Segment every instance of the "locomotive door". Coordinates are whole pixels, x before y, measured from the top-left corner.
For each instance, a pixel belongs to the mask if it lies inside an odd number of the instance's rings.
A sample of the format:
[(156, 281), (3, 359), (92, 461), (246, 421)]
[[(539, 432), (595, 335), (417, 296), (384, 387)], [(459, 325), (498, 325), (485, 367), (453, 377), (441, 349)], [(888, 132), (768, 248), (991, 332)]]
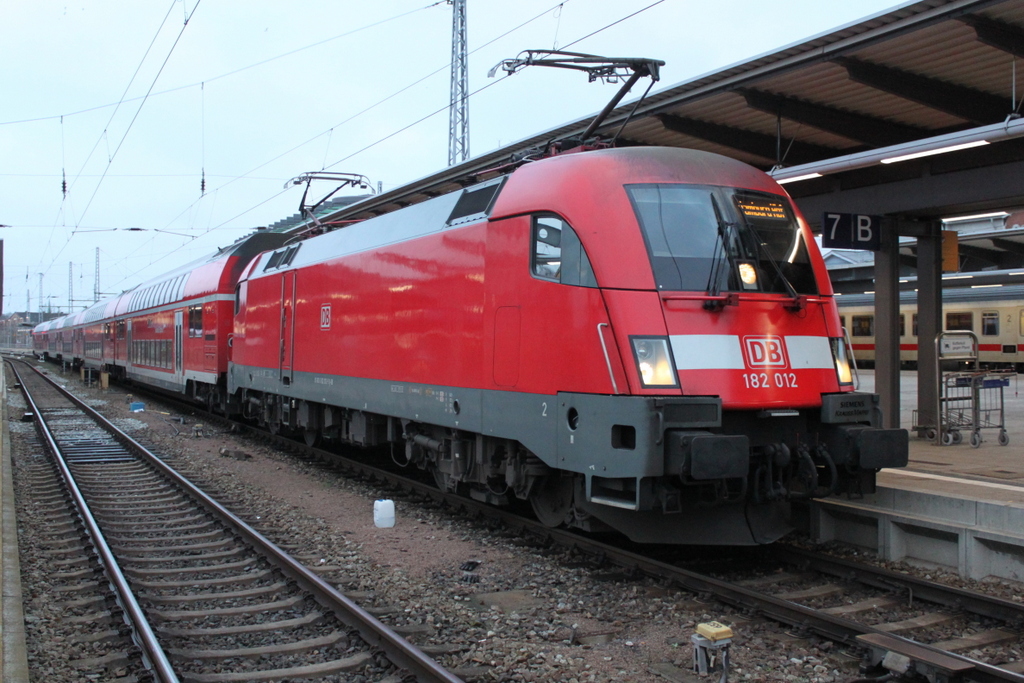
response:
[(282, 274), (281, 291), (280, 364), (280, 373), (281, 381), (286, 385), (290, 385), (292, 381), (294, 349), (295, 309), (295, 287), (296, 271), (290, 271)]
[(179, 310), (174, 313), (174, 373), (180, 382), (183, 378), (183, 311)]

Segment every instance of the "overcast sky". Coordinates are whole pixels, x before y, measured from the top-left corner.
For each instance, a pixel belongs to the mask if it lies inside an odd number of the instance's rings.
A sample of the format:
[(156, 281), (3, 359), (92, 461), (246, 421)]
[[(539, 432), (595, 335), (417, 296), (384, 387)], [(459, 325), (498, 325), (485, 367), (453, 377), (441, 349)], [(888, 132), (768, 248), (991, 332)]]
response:
[[(309, 170), (362, 173), (387, 190), (439, 170), (447, 165), (451, 8), (445, 1), (255, 0), (94, 0), (88, 1), (0, 0), (0, 221), (4, 250), (4, 312), (39, 309), (39, 274), (43, 273), (43, 306), (69, 310), (69, 262), (75, 311), (93, 300), (96, 252), (99, 247), (101, 293), (114, 294), (230, 243), (253, 229), (296, 212), (303, 188), (282, 189), (287, 180)], [(551, 0), (468, 0), (469, 92), (491, 85), (470, 99), (470, 148), (474, 156), (599, 110), (619, 86), (588, 83), (585, 75), (557, 69), (528, 68), (506, 79), (487, 79), (487, 70), (524, 49), (564, 48), (603, 55), (656, 58), (667, 62), (654, 92), (891, 8), (893, 0), (715, 0), (567, 0), (559, 4)]]

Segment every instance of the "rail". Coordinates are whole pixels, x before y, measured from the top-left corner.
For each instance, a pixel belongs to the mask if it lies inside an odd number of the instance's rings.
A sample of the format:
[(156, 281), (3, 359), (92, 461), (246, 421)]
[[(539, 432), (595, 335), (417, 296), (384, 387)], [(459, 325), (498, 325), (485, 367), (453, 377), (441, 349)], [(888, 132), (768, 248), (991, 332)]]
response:
[[(366, 643), (380, 648), (392, 663), (411, 672), (421, 683), (465, 683), (460, 679), (386, 625), (380, 622), (357, 604), (289, 555), (229, 510), (208, 495), (91, 407), (35, 369), (31, 368), (64, 396), (135, 453), (189, 494), (223, 522), (234, 528), (238, 533), (264, 553), (267, 558), (300, 586), (311, 593), (342, 622), (358, 631)], [(122, 575), (123, 586), (131, 593)], [(32, 409), (38, 416), (39, 410), (33, 405)], [(167, 683), (179, 680), (168, 677)]]
[(89, 508), (63, 456), (62, 451), (32, 395), (14, 364), (7, 362), (20, 383), (28, 406), (36, 417), (38, 429), (51, 453), (84, 524), (104, 570), (116, 594), (119, 603), (129, 619), (129, 625), (149, 667), (161, 683), (178, 683), (179, 680), (128, 583)]
[[(725, 603), (741, 609), (762, 613), (772, 619), (846, 645), (877, 650), (888, 647), (892, 652), (917, 659), (923, 668), (948, 666), (945, 670), (956, 673), (950, 680), (967, 680), (982, 683), (1024, 683), (1024, 675), (890, 633), (878, 628), (826, 613), (800, 604), (679, 567), (667, 562), (571, 532), (547, 527), (539, 523), (489, 505), (441, 491), (429, 485), (325, 450), (307, 447), (281, 436), (274, 436), (216, 415), (207, 414), (205, 418), (230, 424), (287, 448), (304, 452), (316, 458), (333, 464), (348, 472), (383, 482), (389, 486), (421, 495), (464, 511), (471, 516), (500, 520), (513, 529), (544, 543), (552, 543), (618, 566), (629, 572), (660, 578), (691, 592), (708, 594)], [(972, 603), (969, 592), (950, 589), (934, 583), (919, 583), (912, 588), (914, 595), (942, 604), (960, 605), (978, 613), (1016, 621), (1017, 616), (1005, 601), (978, 598), (978, 604)], [(857, 570), (835, 562), (835, 572), (845, 576), (876, 570), (861, 564)], [(948, 591), (951, 597), (927, 596), (929, 591)], [(897, 578), (879, 571), (880, 581), (891, 581)], [(858, 575), (858, 579), (869, 584), (873, 582)]]

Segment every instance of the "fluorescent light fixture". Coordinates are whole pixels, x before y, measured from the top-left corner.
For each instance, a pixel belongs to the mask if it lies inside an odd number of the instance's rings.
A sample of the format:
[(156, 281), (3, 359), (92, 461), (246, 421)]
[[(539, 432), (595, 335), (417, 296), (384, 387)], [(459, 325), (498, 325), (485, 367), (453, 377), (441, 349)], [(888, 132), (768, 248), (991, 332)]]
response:
[(972, 285), (971, 288), (987, 288), (1000, 287), (1003, 285), (999, 284), (986, 284), (984, 285)]
[(898, 281), (900, 282), (898, 283), (907, 283), (910, 281), (906, 279), (902, 279)]
[(971, 215), (952, 217), (942, 219), (943, 222), (954, 222), (988, 218), (1005, 217), (1010, 214), (1002, 210), (997, 212), (993, 212)]
[(951, 280), (956, 279), (971, 279), (975, 276), (971, 275), (943, 275), (943, 279)]
[(896, 163), (909, 160), (934, 155), (942, 154), (990, 144), (986, 139), (976, 141), (958, 144), (899, 156), (882, 159), (880, 163), (887, 164)]
[(873, 294), (876, 292), (873, 290), (869, 290), (871, 291), (865, 291), (864, 294)]
[(815, 172), (789, 178), (782, 179), (775, 181), (780, 185), (809, 179), (822, 177), (822, 174)]
[(1007, 274), (1010, 276), (1017, 276), (1024, 275), (1024, 272), (1011, 272)]

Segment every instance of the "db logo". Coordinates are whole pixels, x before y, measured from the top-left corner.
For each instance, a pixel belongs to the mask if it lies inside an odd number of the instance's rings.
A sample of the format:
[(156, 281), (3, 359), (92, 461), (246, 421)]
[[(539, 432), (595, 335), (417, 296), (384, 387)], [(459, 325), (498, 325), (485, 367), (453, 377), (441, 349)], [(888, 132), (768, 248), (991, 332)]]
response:
[(331, 304), (326, 304), (321, 306), (320, 317), (320, 328), (324, 330), (330, 329), (331, 325)]
[(743, 338), (745, 358), (748, 367), (777, 367), (784, 368), (789, 366), (784, 342), (781, 336), (747, 336)]

